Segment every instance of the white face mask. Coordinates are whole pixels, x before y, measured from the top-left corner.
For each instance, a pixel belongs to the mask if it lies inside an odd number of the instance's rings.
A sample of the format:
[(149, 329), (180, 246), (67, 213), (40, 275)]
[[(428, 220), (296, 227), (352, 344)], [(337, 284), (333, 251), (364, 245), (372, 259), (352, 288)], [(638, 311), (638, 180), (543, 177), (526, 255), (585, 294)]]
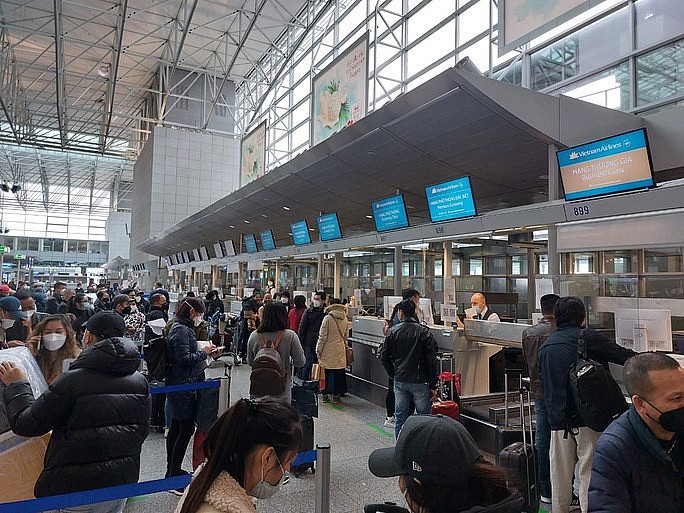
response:
[(280, 462), (278, 464), (281, 470), (282, 474), (277, 484), (274, 485), (264, 480), (264, 468), (261, 469), (261, 479), (249, 493), (249, 495), (258, 499), (267, 499), (272, 497), (280, 490), (285, 479), (286, 474)]
[(4, 318), (1, 320), (2, 328), (4, 329), (8, 329), (12, 327), (15, 324), (16, 320), (14, 319), (8, 319)]
[(483, 309), (479, 306), (481, 305), (471, 305), (473, 309), (474, 309), (477, 314), (480, 314), (482, 310)]
[(66, 338), (66, 334), (54, 333), (44, 334), (42, 337), (42, 342), (46, 349), (50, 351), (55, 351), (61, 348), (65, 344)]
[(137, 306), (135, 305), (130, 305), (130, 309), (131, 313), (133, 313), (137, 312)]
[(194, 326), (197, 327), (201, 324), (203, 320), (203, 316), (201, 315), (194, 317), (193, 322)]
[(136, 296), (135, 298), (135, 302), (137, 303), (141, 302), (141, 298), (142, 300), (141, 296)]
[(287, 298), (285, 297), (281, 297), (280, 301), (282, 302), (280, 303), (287, 304), (289, 302)]
[(315, 308), (319, 308), (321, 306), (321, 302), (319, 300), (315, 300), (313, 301), (313, 305)]
[(36, 310), (25, 310), (23, 311), (27, 314), (27, 318), (29, 318), (29, 319), (35, 314)]

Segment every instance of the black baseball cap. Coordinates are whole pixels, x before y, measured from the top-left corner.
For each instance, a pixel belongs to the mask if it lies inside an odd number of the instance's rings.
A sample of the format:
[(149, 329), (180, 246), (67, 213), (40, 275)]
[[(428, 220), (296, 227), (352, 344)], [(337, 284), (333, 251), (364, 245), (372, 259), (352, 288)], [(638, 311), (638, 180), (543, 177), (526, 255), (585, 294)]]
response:
[(105, 339), (115, 337), (123, 337), (126, 331), (126, 327), (123, 317), (117, 313), (112, 311), (101, 311), (90, 317), (85, 326), (86, 330), (101, 339)]
[(7, 296), (0, 298), (0, 309), (8, 313), (16, 320), (23, 319), (27, 317), (26, 313), (22, 311), (20, 301), (16, 297), (12, 296)]
[(482, 454), (472, 437), (462, 424), (451, 418), (441, 415), (411, 415), (402, 427), (395, 447), (378, 449), (369, 454), (369, 468), (372, 474), (378, 477), (391, 477), (406, 475), (416, 478), (421, 482), (436, 485), (453, 485), (465, 482), (471, 471), (471, 466)]

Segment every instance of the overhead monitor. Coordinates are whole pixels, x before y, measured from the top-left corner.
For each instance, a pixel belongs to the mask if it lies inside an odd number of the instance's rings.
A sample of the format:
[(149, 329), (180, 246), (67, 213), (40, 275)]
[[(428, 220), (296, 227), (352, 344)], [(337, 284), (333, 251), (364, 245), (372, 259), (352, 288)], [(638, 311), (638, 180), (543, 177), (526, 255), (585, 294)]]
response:
[(311, 239), (310, 232), (307, 221), (303, 219), (303, 221), (296, 222), (291, 224), (291, 232), (293, 239), (293, 243), (296, 245), (303, 245), (311, 243)]
[(273, 235), (272, 230), (268, 229), (260, 232), (260, 238), (263, 251), (276, 250), (275, 241)]
[(186, 252), (183, 252), (184, 261), (185, 263), (189, 263), (192, 262), (190, 255), (191, 254), (187, 251), (184, 251)]
[(338, 217), (336, 212), (316, 217), (321, 241), (327, 241), (341, 239), (342, 235)]
[(376, 229), (379, 232), (397, 229), (406, 228), (409, 226), (408, 218), (403, 195), (399, 194), (394, 196), (373, 202), (372, 208)]
[(233, 240), (226, 240), (225, 242), (224, 240), (225, 251), (226, 249), (225, 256), (228, 257), (235, 256), (236, 254), (235, 246)]
[(175, 254), (173, 254), (169, 256), (171, 263), (171, 265), (177, 265), (178, 263), (178, 262), (177, 258)]
[(167, 268), (170, 267), (171, 263), (170, 259), (168, 256), (164, 256), (163, 258), (162, 256), (162, 260), (164, 264)]
[(470, 217), (477, 215), (471, 188), (470, 177), (466, 176), (458, 179), (426, 187), (425, 189), (431, 220), (433, 222), (438, 222)]
[(194, 261), (196, 262), (200, 261), (200, 256), (199, 249), (196, 248), (192, 250), (193, 260)]
[(642, 128), (636, 130), (563, 150), (556, 153), (566, 200), (574, 200), (627, 191), (655, 187), (652, 163), (646, 130)]
[(177, 264), (181, 264), (185, 262), (184, 261), (183, 253), (181, 252), (175, 254)]
[(242, 237), (244, 237), (244, 242), (245, 250), (249, 253), (255, 253), (258, 251), (256, 242), (254, 234), (246, 234)]
[(200, 256), (201, 260), (205, 261), (209, 260), (208, 251), (207, 253), (207, 248), (203, 246), (202, 245), (199, 249)]
[(213, 244), (214, 251), (216, 258), (223, 258), (224, 256), (223, 249), (220, 242), (218, 242)]

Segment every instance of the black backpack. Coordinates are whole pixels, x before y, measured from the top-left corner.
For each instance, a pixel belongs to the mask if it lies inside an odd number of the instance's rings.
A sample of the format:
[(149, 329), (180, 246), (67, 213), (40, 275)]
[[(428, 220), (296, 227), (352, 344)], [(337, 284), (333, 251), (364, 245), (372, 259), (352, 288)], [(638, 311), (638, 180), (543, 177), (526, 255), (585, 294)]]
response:
[(260, 348), (256, 354), (251, 367), (249, 395), (253, 397), (260, 397), (268, 395), (273, 396), (279, 396), (285, 393), (286, 387), (287, 373), (278, 349), (280, 343), (285, 331), (281, 331), (278, 335), (275, 341), (266, 340), (262, 333), (258, 333), (259, 337)]
[(168, 366), (167, 355), (167, 345), (165, 336), (160, 336), (150, 340), (143, 347), (143, 356), (147, 365), (148, 373), (148, 377), (150, 381), (165, 381)]
[(588, 358), (584, 331), (581, 331), (577, 347), (577, 359), (571, 368), (568, 381), (569, 393), (574, 403), (576, 412), (584, 424), (595, 431), (602, 432), (618, 417), (628, 409), (628, 404), (619, 386), (615, 381), (607, 368), (599, 363)]

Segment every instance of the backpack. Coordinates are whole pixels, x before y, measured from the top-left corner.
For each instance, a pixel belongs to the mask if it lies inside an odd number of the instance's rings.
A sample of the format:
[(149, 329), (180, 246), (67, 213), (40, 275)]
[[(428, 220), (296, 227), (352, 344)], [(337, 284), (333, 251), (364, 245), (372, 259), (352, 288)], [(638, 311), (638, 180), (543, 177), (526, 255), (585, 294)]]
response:
[(618, 417), (628, 409), (627, 402), (619, 386), (615, 381), (607, 368), (599, 363), (588, 358), (584, 331), (580, 333), (578, 342), (577, 351), (578, 356), (570, 371), (568, 385), (570, 394), (573, 400), (576, 411), (583, 423), (594, 431), (602, 432)]
[(273, 396), (278, 396), (284, 394), (286, 387), (286, 383), (287, 373), (281, 357), (277, 350), (280, 342), (284, 334), (284, 330), (277, 335), (276, 341), (266, 340), (262, 333), (258, 333), (260, 346), (253, 362), (250, 377), (250, 385), (249, 394), (253, 397), (260, 397), (268, 395)]
[(147, 344), (143, 346), (143, 356), (147, 366), (148, 372), (148, 379), (151, 381), (164, 381), (166, 377), (166, 373), (168, 368), (166, 339), (163, 335), (149, 340)]

